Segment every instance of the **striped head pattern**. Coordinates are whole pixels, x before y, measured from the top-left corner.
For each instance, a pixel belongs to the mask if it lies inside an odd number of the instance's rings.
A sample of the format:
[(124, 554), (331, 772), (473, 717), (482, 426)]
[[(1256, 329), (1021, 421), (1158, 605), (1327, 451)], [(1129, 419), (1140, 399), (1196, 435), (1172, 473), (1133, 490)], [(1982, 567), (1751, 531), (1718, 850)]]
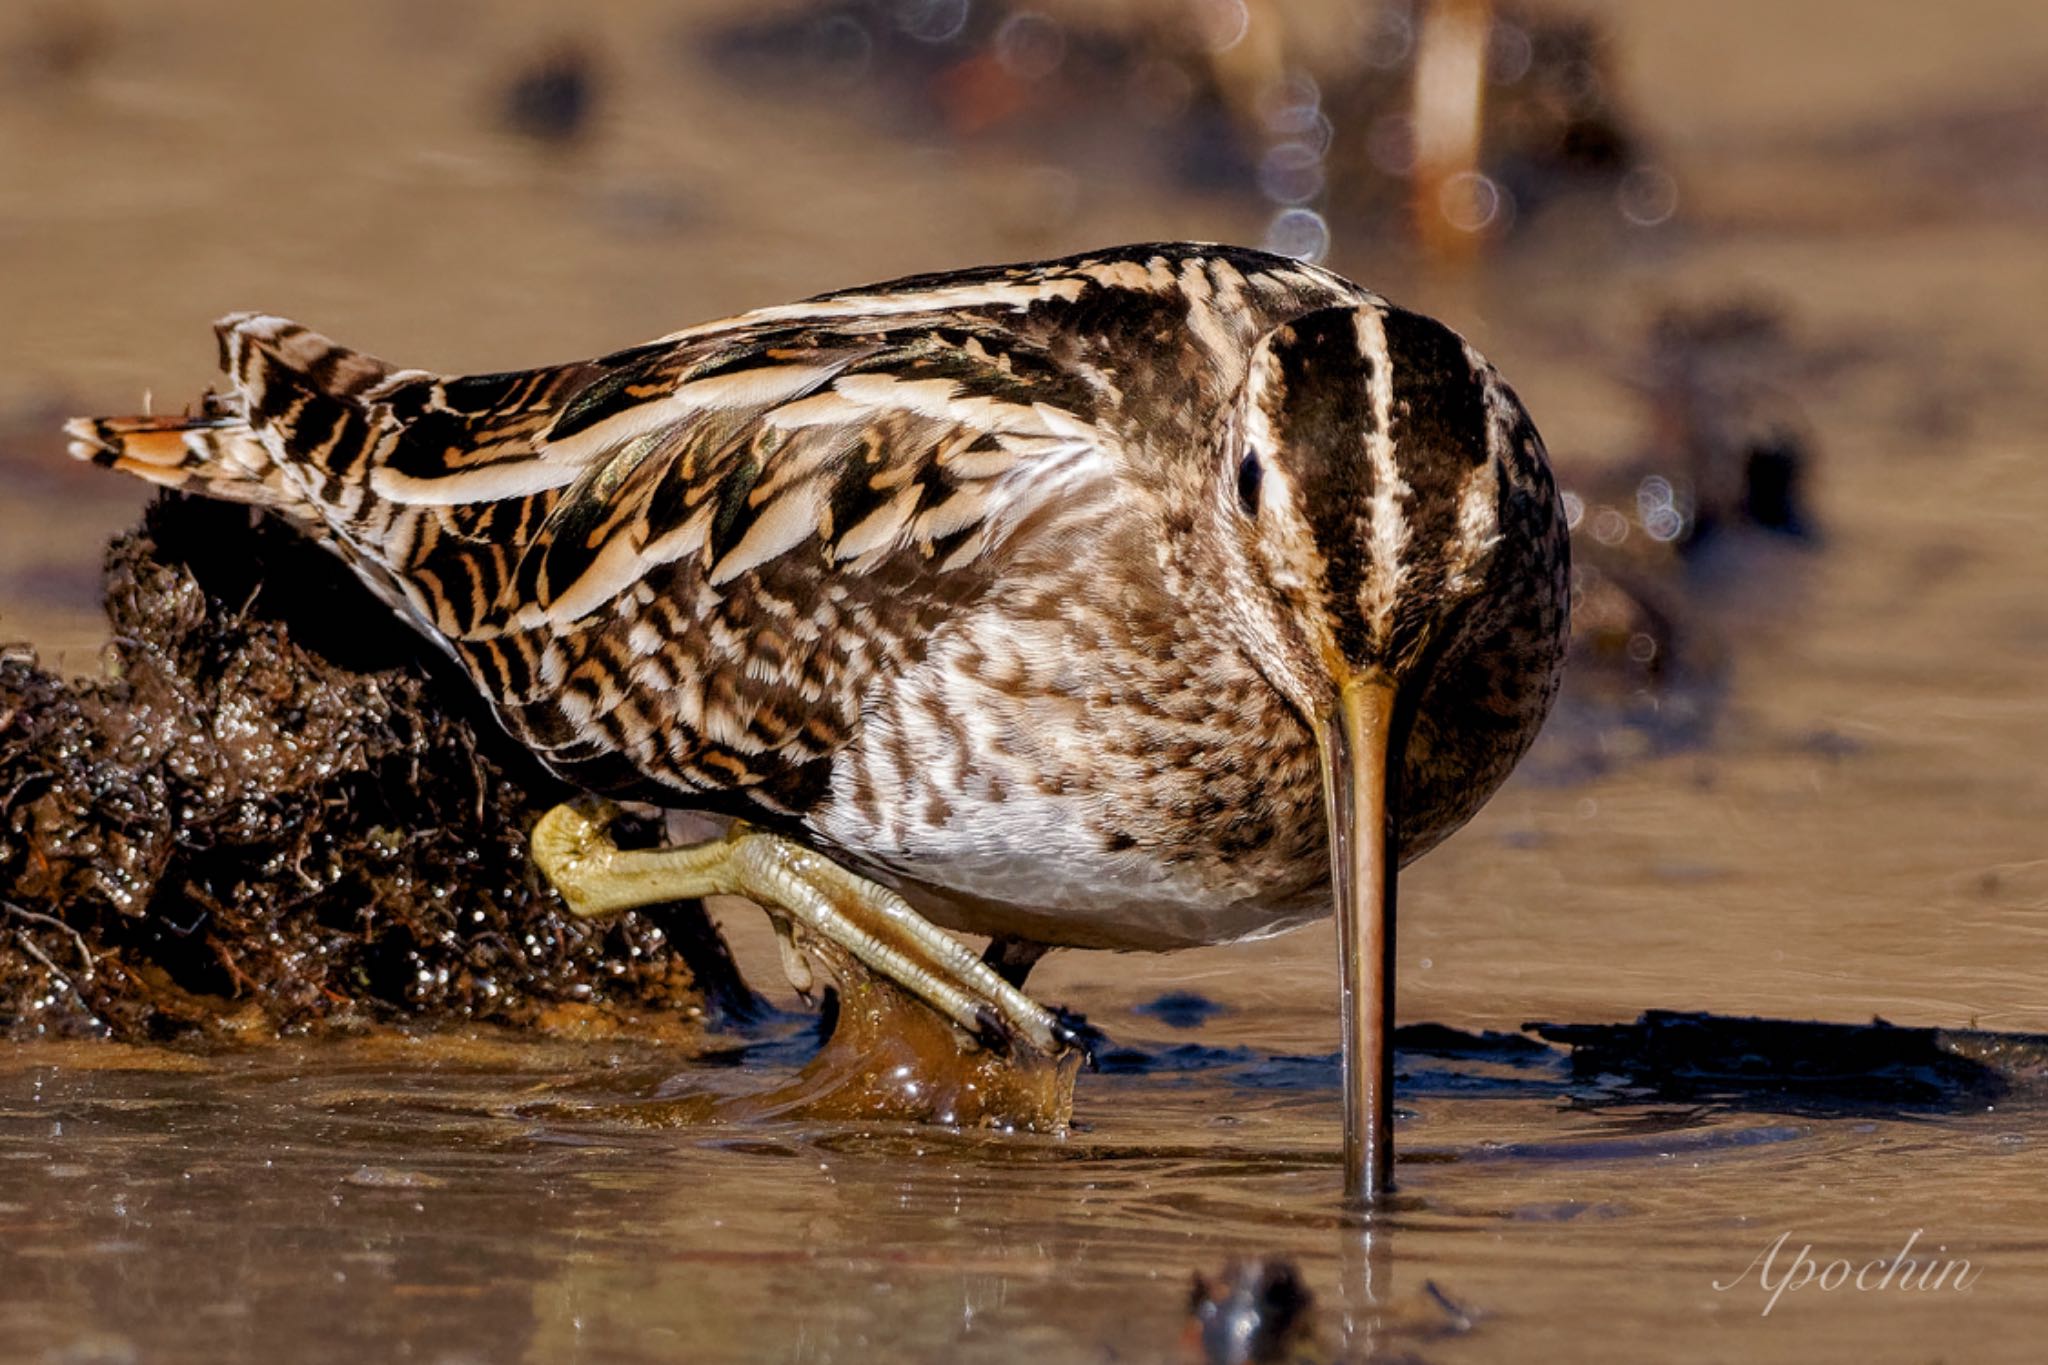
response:
[(1325, 709), (1334, 684), (1375, 673), (1397, 683), (1450, 643), (1466, 606), (1479, 596), (1521, 493), (1551, 500), (1548, 472), (1527, 415), (1496, 373), (1456, 334), (1430, 318), (1373, 302), (1312, 311), (1268, 332), (1255, 347), (1214, 471), (1213, 502), (1235, 569), (1225, 589), (1246, 645), (1289, 699), (1311, 716)]

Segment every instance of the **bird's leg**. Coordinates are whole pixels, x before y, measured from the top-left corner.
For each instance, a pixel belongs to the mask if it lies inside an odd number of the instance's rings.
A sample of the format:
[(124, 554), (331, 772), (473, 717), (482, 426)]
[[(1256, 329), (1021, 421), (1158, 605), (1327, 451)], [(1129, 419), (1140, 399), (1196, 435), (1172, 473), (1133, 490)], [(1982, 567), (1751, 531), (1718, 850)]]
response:
[(725, 894), (753, 900), (799, 935), (812, 935), (837, 945), (874, 972), (897, 983), (986, 1045), (1024, 1045), (1047, 1055), (1057, 1055), (1078, 1041), (1070, 1027), (1011, 985), (957, 941), (922, 918), (897, 893), (851, 873), (796, 842), (735, 823), (723, 838), (683, 847), (621, 851), (605, 832), (610, 812), (567, 803), (546, 813), (530, 836), (533, 859), (573, 913), (588, 918), (669, 900)]

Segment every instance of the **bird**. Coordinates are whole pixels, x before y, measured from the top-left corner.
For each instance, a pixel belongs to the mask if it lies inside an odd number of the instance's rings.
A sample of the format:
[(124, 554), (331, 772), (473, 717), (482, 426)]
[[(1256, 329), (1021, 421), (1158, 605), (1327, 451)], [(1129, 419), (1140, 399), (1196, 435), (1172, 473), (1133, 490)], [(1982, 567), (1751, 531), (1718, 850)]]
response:
[[(225, 384), (184, 415), (71, 420), (71, 454), (155, 483), (263, 508), (321, 544), (465, 672), (508, 732), (580, 792), (709, 817), (701, 839), (655, 850), (615, 847), (606, 805), (580, 799), (547, 812), (532, 833), (532, 858), (579, 915), (704, 894), (740, 894), (770, 912), (793, 982), (808, 986), (808, 947), (833, 943), (991, 1046), (1060, 1055), (1078, 1045), (1072, 1024), (1021, 989), (1049, 947), (1160, 951), (1261, 937), (1338, 916), (1346, 1199), (1368, 1205), (1391, 1189), (1396, 872), (1470, 819), (1526, 751), (1556, 696), (1569, 628), (1569, 547), (1562, 504), (1534, 421), (1499, 372), (1453, 330), (1312, 263), (1237, 246), (1150, 242), (1043, 261), (908, 276), (702, 324), (589, 361), (466, 377), (395, 367), (274, 315), (236, 313), (216, 325)], [(954, 932), (988, 936), (978, 956)]]

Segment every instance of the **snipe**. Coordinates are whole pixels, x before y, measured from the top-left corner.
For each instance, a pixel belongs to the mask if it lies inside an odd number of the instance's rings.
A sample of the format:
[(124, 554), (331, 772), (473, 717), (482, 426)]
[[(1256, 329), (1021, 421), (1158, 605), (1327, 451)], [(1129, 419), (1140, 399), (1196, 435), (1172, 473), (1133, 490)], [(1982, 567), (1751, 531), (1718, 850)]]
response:
[[(721, 891), (749, 896), (776, 918), (799, 980), (806, 936), (828, 938), (988, 1042), (1053, 1051), (1071, 1044), (1059, 1020), (1017, 989), (1046, 946), (1160, 950), (1272, 934), (1337, 908), (1341, 928), (1348, 1192), (1368, 1198), (1390, 1187), (1394, 872), (1466, 821), (1524, 752), (1554, 697), (1567, 626), (1567, 536), (1537, 431), (1507, 384), (1454, 333), (1319, 268), (1249, 250), (1170, 243), (900, 280), (707, 324), (590, 362), (460, 379), (394, 368), (275, 317), (237, 314), (218, 326), (227, 388), (189, 416), (74, 421), (74, 453), (158, 482), (270, 508), (324, 544), (468, 672), (515, 736), (585, 789), (729, 817), (725, 835), (682, 849), (619, 852), (589, 809), (563, 807), (535, 829), (534, 856), (580, 913)], [(980, 959), (933, 923), (994, 938)]]

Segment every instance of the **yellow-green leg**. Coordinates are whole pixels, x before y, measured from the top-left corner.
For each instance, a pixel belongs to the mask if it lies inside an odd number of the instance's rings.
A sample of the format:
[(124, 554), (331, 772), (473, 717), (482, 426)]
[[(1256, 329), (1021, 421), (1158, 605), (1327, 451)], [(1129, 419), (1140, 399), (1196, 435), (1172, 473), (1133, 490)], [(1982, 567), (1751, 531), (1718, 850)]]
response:
[(899, 895), (786, 838), (734, 824), (723, 838), (683, 847), (621, 851), (606, 834), (609, 811), (568, 804), (551, 809), (535, 827), (531, 840), (532, 857), (574, 914), (591, 918), (653, 903), (723, 894), (751, 899), (775, 918), (786, 943), (785, 961), (798, 988), (807, 990), (810, 976), (797, 942), (805, 934), (834, 943), (874, 972), (899, 984), (967, 1032), (986, 1041), (1008, 1041), (1053, 1056), (1073, 1044), (1073, 1034), (1054, 1014), (1012, 986), (959, 942), (920, 917)]

